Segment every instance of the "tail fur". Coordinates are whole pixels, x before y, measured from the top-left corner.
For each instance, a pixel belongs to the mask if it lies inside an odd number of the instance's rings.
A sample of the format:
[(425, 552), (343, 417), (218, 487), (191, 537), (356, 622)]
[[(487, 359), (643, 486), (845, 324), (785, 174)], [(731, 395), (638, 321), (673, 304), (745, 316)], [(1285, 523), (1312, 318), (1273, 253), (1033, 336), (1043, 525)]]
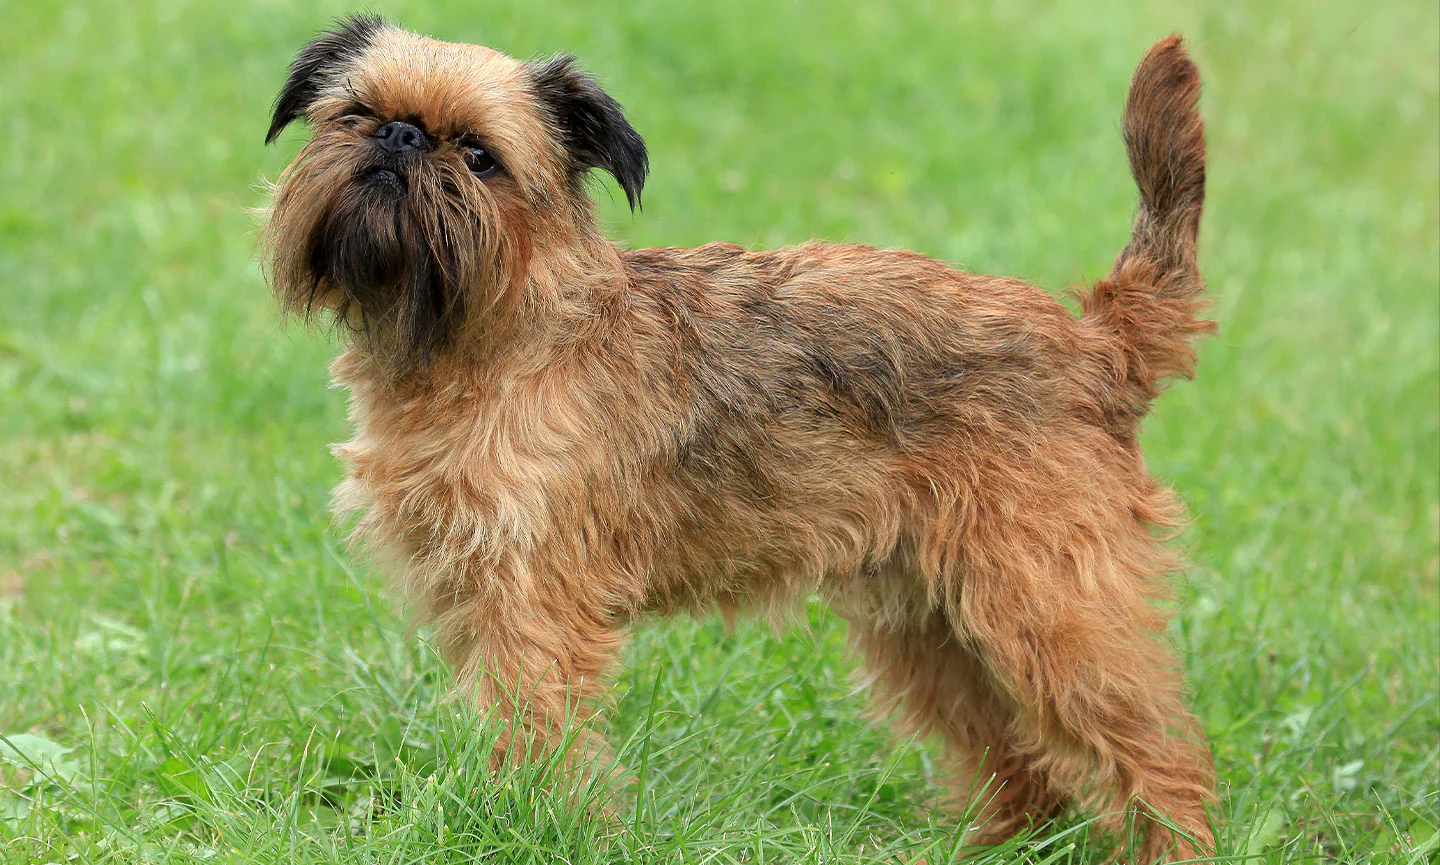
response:
[(1124, 137), (1131, 170), (1141, 196), (1130, 239), (1109, 274), (1080, 296), (1085, 321), (1104, 333), (1112, 344), (1110, 366), (1126, 392), (1124, 400), (1135, 414), (1143, 414), (1169, 378), (1193, 376), (1195, 354), (1191, 340), (1214, 331), (1214, 322), (1204, 320), (1203, 281), (1196, 265), (1196, 248), (1204, 195), (1205, 171), (1204, 126), (1196, 110), (1200, 89), (1199, 72), (1185, 52), (1180, 37), (1173, 35), (1157, 42), (1142, 60), (1133, 77), (1124, 113)]

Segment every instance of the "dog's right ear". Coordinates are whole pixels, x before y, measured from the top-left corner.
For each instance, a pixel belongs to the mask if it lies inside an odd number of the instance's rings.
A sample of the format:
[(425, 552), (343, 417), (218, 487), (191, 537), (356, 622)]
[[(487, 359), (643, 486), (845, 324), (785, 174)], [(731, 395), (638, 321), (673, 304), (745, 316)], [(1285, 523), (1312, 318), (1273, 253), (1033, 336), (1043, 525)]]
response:
[(321, 33), (300, 52), (291, 63), (289, 75), (274, 104), (273, 115), (265, 143), (271, 144), (287, 125), (306, 111), (314, 101), (328, 76), (361, 53), (379, 32), (388, 26), (380, 16), (371, 14), (357, 14), (338, 19), (332, 28)]

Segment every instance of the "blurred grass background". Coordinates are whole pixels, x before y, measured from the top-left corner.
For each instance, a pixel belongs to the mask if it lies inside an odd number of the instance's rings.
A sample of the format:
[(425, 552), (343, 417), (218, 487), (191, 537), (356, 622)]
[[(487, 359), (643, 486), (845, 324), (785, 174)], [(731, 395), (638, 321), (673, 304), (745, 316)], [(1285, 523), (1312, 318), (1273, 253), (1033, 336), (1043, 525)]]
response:
[[(293, 53), (344, 4), (149, 2), (125, 4), (30, 2), (0, 9), (0, 736), (0, 859), (7, 862), (634, 861), (677, 862), (948, 861), (961, 826), (932, 812), (931, 743), (897, 743), (861, 720), (837, 621), (816, 607), (810, 632), (777, 638), (750, 624), (729, 635), (715, 622), (658, 622), (639, 630), (611, 720), (627, 763), (647, 770), (619, 795), (629, 816), (619, 829), (547, 794), (542, 778), (479, 778), (467, 721), (436, 701), (445, 676), (372, 570), (338, 551), (325, 500), (340, 472), (324, 445), (344, 438), (343, 395), (325, 387), (333, 343), (280, 323), (255, 266), (253, 208), (305, 134), (261, 147), (270, 104)], [(603, 3), (381, 3), (378, 9), (409, 28), (524, 55), (575, 52), (623, 103), (650, 145), (653, 167), (644, 213), (631, 217), (613, 186), (596, 186), (611, 235), (630, 245), (692, 245), (715, 239), (772, 247), (817, 237), (911, 248), (975, 270), (1019, 275), (1053, 290), (1101, 276), (1126, 239), (1134, 200), (1117, 128), (1128, 75), (1152, 39), (1183, 32), (1204, 75), (1212, 164), (1202, 255), (1222, 333), (1203, 348), (1200, 378), (1168, 393), (1146, 431), (1151, 466), (1181, 490), (1196, 518), (1184, 540), (1196, 561), (1175, 630), (1222, 778), (1222, 852), (1267, 861), (1436, 861), (1440, 762), (1440, 170), (1440, 22), (1431, 3), (934, 3), (633, 0)], [(1073, 819), (1057, 832), (991, 852), (994, 861), (1100, 862)]]

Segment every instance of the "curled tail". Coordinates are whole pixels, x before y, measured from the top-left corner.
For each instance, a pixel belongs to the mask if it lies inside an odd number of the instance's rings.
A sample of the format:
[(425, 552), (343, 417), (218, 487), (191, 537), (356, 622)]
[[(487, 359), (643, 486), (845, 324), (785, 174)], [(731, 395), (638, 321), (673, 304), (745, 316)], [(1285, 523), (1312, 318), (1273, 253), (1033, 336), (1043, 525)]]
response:
[(1200, 88), (1199, 72), (1187, 55), (1178, 36), (1173, 35), (1157, 42), (1142, 60), (1133, 77), (1124, 113), (1124, 137), (1131, 170), (1141, 196), (1130, 239), (1109, 274), (1080, 296), (1085, 321), (1106, 336), (1108, 364), (1122, 388), (1126, 412), (1137, 418), (1160, 392), (1167, 377), (1191, 377), (1196, 362), (1191, 340), (1214, 330), (1214, 323), (1204, 319), (1203, 281), (1196, 265), (1196, 248), (1204, 195), (1205, 169), (1204, 127), (1196, 109)]

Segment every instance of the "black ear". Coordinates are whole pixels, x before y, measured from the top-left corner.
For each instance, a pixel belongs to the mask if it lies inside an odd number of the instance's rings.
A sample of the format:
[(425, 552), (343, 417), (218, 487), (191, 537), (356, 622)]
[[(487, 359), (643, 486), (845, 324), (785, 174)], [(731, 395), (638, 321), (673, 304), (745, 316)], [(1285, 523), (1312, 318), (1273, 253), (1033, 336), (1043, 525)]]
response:
[(357, 14), (337, 19), (331, 29), (321, 33), (300, 52), (291, 63), (289, 76), (275, 102), (271, 124), (265, 142), (272, 143), (287, 125), (306, 111), (317, 96), (327, 77), (363, 51), (378, 32), (386, 28), (386, 24), (377, 14)]
[(632, 210), (640, 206), (643, 187), (649, 169), (648, 156), (643, 139), (625, 118), (621, 105), (601, 88), (593, 78), (578, 68), (574, 56), (562, 55), (541, 65), (532, 64), (537, 91), (541, 100), (549, 106), (571, 156), (574, 172), (581, 174), (592, 168), (600, 168), (612, 174), (620, 185)]

